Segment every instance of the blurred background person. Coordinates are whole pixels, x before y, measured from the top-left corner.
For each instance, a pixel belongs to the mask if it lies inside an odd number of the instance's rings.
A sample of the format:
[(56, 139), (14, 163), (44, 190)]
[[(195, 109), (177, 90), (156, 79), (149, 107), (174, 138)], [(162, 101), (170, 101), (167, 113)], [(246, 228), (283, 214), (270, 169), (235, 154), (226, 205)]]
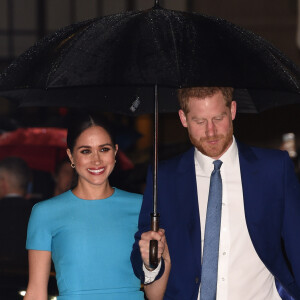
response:
[(54, 181), (55, 183), (53, 196), (56, 196), (65, 192), (71, 188), (72, 181), (74, 176), (74, 170), (71, 166), (71, 164), (68, 158), (66, 158), (58, 164), (55, 171), (54, 176)]
[(295, 134), (291, 132), (292, 133), (286, 133), (282, 135), (282, 142), (279, 148), (280, 150), (287, 151), (290, 157), (294, 164), (295, 169), (295, 173), (296, 173), (299, 180), (300, 180), (300, 176), (299, 159), (299, 155), (298, 155), (296, 139)]
[(24, 282), (24, 276), (27, 272), (28, 265), (27, 260), (27, 252), (25, 248), (27, 226), (31, 208), (31, 202), (26, 198), (28, 186), (31, 178), (31, 172), (25, 161), (17, 157), (8, 157), (0, 161), (0, 237), (1, 241), (0, 254), (0, 299), (16, 299), (16, 295), (15, 290), (11, 291), (10, 289), (18, 279), (18, 277), (23, 278), (23, 282), (20, 285), (26, 286), (26, 282)]

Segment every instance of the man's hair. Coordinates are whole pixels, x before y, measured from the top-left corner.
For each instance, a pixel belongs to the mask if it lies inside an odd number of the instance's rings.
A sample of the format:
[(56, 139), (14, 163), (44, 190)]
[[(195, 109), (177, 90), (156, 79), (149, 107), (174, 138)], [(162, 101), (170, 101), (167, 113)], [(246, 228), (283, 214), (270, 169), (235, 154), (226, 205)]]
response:
[(206, 97), (210, 97), (217, 93), (217, 92), (221, 92), (223, 94), (225, 101), (226, 106), (230, 107), (231, 105), (233, 94), (233, 90), (235, 90), (231, 87), (193, 87), (189, 88), (183, 88), (178, 90), (178, 98), (180, 106), (184, 113), (187, 114), (189, 111), (189, 98), (194, 97), (198, 98), (203, 99)]
[(30, 181), (31, 177), (31, 173), (30, 169), (27, 164), (23, 159), (16, 157), (7, 157), (0, 161), (0, 173), (4, 172), (8, 174), (9, 178), (6, 180), (10, 180), (9, 184), (24, 191), (27, 191), (28, 185)]

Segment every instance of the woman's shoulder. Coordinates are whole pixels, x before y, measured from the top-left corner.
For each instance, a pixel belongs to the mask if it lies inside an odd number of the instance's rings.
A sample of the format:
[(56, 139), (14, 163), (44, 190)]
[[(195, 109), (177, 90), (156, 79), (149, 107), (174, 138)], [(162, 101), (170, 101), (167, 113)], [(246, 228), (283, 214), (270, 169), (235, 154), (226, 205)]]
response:
[(142, 202), (143, 196), (140, 194), (130, 192), (123, 190), (122, 190), (115, 188), (115, 198), (117, 201), (123, 203), (121, 204), (127, 203), (129, 207), (130, 206), (132, 207), (134, 206), (138, 208), (136, 209), (140, 209)]
[(140, 194), (129, 192), (124, 190), (116, 189), (115, 187), (115, 191), (114, 196), (116, 206), (120, 212), (126, 215), (130, 215), (135, 216), (139, 214), (142, 203), (142, 197), (144, 197)]
[(143, 197), (141, 194), (135, 193), (130, 192), (116, 188), (115, 189), (116, 196), (120, 197), (124, 197), (128, 199), (137, 200), (138, 200), (142, 201), (142, 197)]
[(68, 191), (56, 196), (48, 199), (46, 200), (41, 201), (37, 203), (33, 206), (33, 211), (40, 211), (51, 212), (52, 209), (56, 210), (65, 205), (66, 205), (72, 194), (71, 191)]

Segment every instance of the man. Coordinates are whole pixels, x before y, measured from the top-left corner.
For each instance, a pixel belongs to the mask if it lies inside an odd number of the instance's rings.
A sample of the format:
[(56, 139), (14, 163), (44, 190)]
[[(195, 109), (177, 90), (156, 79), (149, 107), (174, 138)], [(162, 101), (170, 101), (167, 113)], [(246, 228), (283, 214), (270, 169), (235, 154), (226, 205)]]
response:
[[(161, 215), (160, 227), (164, 228), (170, 254), (172, 266), (164, 298), (170, 300), (200, 299), (235, 300), (261, 300), (300, 299), (300, 187), (294, 172), (294, 167), (286, 152), (249, 147), (236, 141), (233, 136), (233, 123), (236, 113), (236, 102), (232, 100), (233, 88), (186, 88), (179, 91), (180, 110), (179, 115), (182, 125), (187, 128), (190, 139), (194, 147), (185, 153), (159, 165), (158, 180), (158, 210)], [(149, 215), (152, 209), (152, 182), (149, 174), (140, 216), (139, 227), (131, 258), (135, 274), (146, 283), (159, 279), (165, 270), (163, 258), (157, 270), (152, 270), (146, 254), (150, 239), (158, 239), (160, 246), (159, 257), (163, 251), (163, 245), (157, 233), (149, 231)], [(212, 214), (205, 214), (209, 211), (210, 194), (217, 194), (212, 186), (213, 174), (218, 173), (218, 184), (221, 190), (216, 198), (220, 198), (221, 212), (218, 231), (209, 242), (213, 243), (217, 241), (217, 257), (210, 260), (206, 257), (214, 253), (206, 239), (210, 238), (215, 222), (209, 223)], [(214, 164), (219, 164), (220, 169), (214, 171)], [(212, 296), (205, 295), (213, 292)]]
[[(30, 178), (30, 170), (26, 163), (22, 159), (15, 157), (8, 157), (0, 161), (0, 239), (1, 243), (0, 252), (0, 299), (16, 299), (17, 295), (17, 291), (12, 289), (17, 283), (26, 287), (28, 266), (27, 259), (27, 252), (25, 248), (27, 225), (31, 209), (30, 201), (25, 198)], [(16, 277), (21, 275), (21, 279)], [(19, 290), (23, 286), (18, 286)]]

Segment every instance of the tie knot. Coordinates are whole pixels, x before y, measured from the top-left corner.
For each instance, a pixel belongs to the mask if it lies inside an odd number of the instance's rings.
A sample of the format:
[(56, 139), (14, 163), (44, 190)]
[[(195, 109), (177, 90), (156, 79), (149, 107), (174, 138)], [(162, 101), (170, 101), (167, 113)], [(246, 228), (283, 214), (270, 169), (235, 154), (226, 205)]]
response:
[(221, 167), (223, 162), (220, 160), (216, 160), (213, 162), (214, 166), (214, 170), (219, 170)]

